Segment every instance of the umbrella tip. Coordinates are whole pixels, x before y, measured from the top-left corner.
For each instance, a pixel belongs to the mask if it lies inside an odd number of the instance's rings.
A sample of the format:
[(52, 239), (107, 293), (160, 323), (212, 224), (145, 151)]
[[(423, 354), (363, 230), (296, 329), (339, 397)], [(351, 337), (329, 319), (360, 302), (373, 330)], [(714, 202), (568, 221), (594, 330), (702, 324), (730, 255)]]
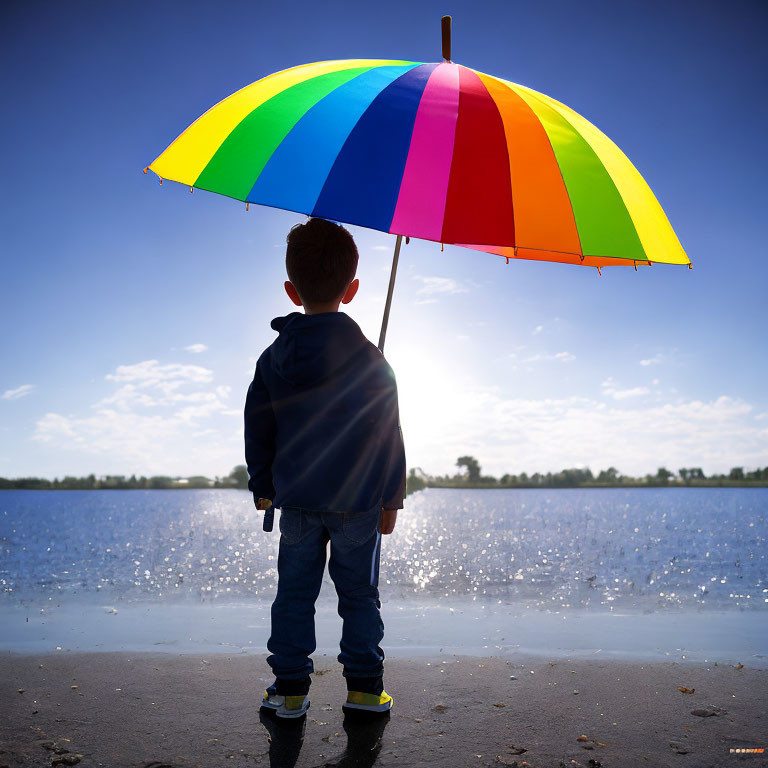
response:
[(442, 40), (442, 53), (443, 59), (447, 62), (451, 62), (451, 25), (452, 17), (449, 15), (444, 15), (441, 20)]

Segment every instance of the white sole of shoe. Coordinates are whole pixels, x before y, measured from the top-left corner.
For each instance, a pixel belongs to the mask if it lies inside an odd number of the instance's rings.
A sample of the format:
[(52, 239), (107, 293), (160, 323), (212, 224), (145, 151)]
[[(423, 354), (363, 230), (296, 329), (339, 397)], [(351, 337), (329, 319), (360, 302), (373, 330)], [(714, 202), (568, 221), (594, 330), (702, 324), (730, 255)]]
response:
[(275, 710), (277, 716), (286, 719), (298, 718), (305, 715), (310, 706), (310, 702), (308, 698), (306, 698), (302, 708), (298, 710), (288, 710), (283, 706)]
[(380, 705), (367, 705), (351, 703), (346, 702), (342, 705), (342, 709), (352, 709), (373, 712), (382, 712), (390, 710), (393, 705), (393, 700)]

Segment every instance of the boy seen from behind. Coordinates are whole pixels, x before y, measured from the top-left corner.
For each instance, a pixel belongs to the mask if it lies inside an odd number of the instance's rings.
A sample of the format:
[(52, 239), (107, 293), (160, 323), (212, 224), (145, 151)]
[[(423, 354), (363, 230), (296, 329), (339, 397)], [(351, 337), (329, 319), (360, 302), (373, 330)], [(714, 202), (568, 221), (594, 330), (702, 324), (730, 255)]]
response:
[(405, 496), (406, 469), (394, 373), (380, 351), (366, 338), (354, 320), (337, 308), (352, 301), (360, 283), (355, 277), (359, 254), (350, 232), (337, 224), (316, 217), (292, 228), (287, 238), (285, 289), (292, 301), (305, 310), (273, 319), (270, 326), (280, 334), (259, 357), (245, 403), (245, 454), (254, 501), (267, 520), (272, 507), (281, 509), (277, 594), (272, 606), (268, 661), (276, 680), (265, 692), (262, 705), (282, 717), (302, 717), (309, 706), (310, 674), (315, 670), (310, 657), (316, 647), (314, 616), (330, 542), (329, 573), (338, 594), (338, 608), (343, 624), (339, 658), (349, 693), (343, 708), (383, 712), (390, 709), (394, 700), (383, 689), (383, 626), (378, 589), (381, 535), (391, 533)]

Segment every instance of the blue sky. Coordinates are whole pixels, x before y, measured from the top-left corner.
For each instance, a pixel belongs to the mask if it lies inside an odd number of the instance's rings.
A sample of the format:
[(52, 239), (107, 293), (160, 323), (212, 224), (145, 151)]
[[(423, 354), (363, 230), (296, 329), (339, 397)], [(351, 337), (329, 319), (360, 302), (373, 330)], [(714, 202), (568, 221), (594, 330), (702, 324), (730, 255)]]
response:
[[(360, 57), (440, 61), (440, 16), (453, 14), (453, 61), (544, 91), (589, 118), (624, 150), (657, 195), (695, 268), (594, 269), (546, 263), (511, 262), (469, 250), (413, 240), (402, 252), (385, 350), (397, 376), (408, 464), (434, 473), (452, 472), (458, 455), (474, 454), (488, 473), (548, 471), (568, 466), (614, 467), (631, 474), (689, 465), (712, 471), (768, 465), (768, 364), (766, 350), (765, 144), (768, 10), (763, 2), (415, 2), (363, 3), (40, 2), (4, 3), (0, 12), (0, 50), (6, 110), (0, 128), (5, 182), (0, 190), (0, 321), (0, 476), (127, 473), (224, 474), (242, 459), (242, 406), (256, 357), (275, 338), (268, 321), (295, 309), (283, 291), (285, 233), (304, 216), (253, 206), (247, 214), (237, 202), (145, 176), (140, 172), (198, 115), (236, 89), (280, 69), (312, 61)], [(351, 226), (360, 251), (360, 292), (345, 309), (376, 344), (395, 237)]]

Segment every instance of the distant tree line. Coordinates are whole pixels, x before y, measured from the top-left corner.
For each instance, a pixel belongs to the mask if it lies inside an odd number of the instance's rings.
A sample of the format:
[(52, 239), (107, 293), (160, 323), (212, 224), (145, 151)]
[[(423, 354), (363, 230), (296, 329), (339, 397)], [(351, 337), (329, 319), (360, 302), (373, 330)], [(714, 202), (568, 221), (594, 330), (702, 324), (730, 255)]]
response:
[(622, 474), (614, 467), (602, 470), (596, 475), (588, 468), (577, 468), (565, 469), (555, 473), (505, 474), (499, 478), (482, 474), (480, 465), (476, 458), (471, 456), (458, 457), (456, 464), (460, 471), (453, 475), (428, 475), (419, 467), (410, 469), (407, 478), (407, 493), (430, 487), (517, 488), (629, 487), (741, 486), (768, 486), (768, 467), (747, 472), (743, 467), (732, 468), (728, 474), (705, 475), (701, 468), (682, 468), (675, 473), (661, 466), (656, 473), (637, 477)]
[(91, 490), (104, 489), (108, 490), (165, 489), (236, 488), (247, 489), (248, 481), (247, 469), (245, 465), (238, 465), (225, 477), (216, 477), (212, 479), (204, 476), (174, 477), (161, 475), (148, 477), (132, 475), (130, 477), (122, 475), (113, 475), (97, 476), (93, 474), (83, 477), (66, 476), (52, 480), (35, 477), (27, 477), (12, 479), (0, 478), (0, 490), (16, 489), (29, 490)]
[[(768, 467), (747, 472), (743, 467), (732, 468), (728, 474), (705, 475), (701, 468), (683, 468), (674, 473), (661, 466), (655, 474), (636, 477), (621, 474), (614, 466), (595, 474), (588, 468), (565, 469), (555, 473), (505, 474), (499, 478), (482, 474), (480, 465), (476, 458), (468, 455), (458, 458), (456, 464), (460, 471), (453, 475), (428, 475), (420, 467), (410, 468), (407, 478), (407, 494), (428, 487), (492, 488), (565, 488), (588, 487), (673, 487), (696, 486), (768, 486)], [(0, 490), (16, 489), (29, 490), (104, 490), (232, 488), (247, 489), (249, 476), (245, 465), (237, 465), (228, 475), (211, 479), (204, 476), (174, 477), (161, 475), (148, 477), (116, 475), (75, 477), (69, 476), (52, 480), (35, 477), (27, 477), (12, 479), (0, 478)]]

